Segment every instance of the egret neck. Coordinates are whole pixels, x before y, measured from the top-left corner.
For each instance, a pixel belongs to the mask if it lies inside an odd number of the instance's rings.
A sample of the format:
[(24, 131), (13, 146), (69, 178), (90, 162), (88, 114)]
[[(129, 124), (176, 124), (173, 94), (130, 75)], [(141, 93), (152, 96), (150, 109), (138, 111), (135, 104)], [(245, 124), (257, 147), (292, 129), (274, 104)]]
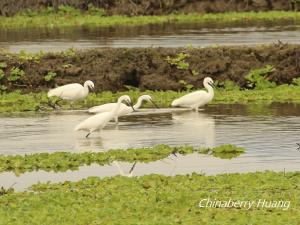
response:
[(87, 83), (84, 83), (84, 87), (83, 92), (84, 96), (87, 96), (89, 93), (89, 87)]
[(119, 98), (115, 107), (111, 112), (113, 116), (113, 117), (117, 117), (118, 116), (118, 112), (120, 108), (121, 104), (123, 100), (122, 98)]
[(140, 97), (139, 97), (137, 102), (133, 107), (135, 110), (140, 108), (142, 104), (143, 100), (142, 96)]
[(207, 89), (209, 98), (210, 100), (213, 99), (214, 95), (214, 91), (212, 86), (207, 82), (205, 84), (204, 82), (204, 87)]

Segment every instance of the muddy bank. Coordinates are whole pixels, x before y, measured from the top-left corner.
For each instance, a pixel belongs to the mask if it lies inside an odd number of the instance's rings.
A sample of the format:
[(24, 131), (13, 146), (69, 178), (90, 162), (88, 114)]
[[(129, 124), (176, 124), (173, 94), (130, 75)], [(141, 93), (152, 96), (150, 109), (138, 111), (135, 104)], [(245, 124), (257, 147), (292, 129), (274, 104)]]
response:
[[(3, 54), (0, 55), (0, 62), (6, 64), (4, 70), (4, 76), (0, 81), (0, 85), (4, 85), (9, 92), (18, 89), (26, 91), (39, 91), (60, 85), (72, 82), (78, 82), (82, 83), (88, 79), (93, 80), (96, 84), (96, 91), (110, 90), (115, 91), (126, 90), (126, 86), (138, 87), (142, 90), (182, 90), (186, 86), (180, 81), (183, 80), (188, 84), (192, 84), (195, 88), (202, 87), (202, 81), (204, 77), (209, 76), (216, 80), (222, 81), (227, 80), (232, 80), (244, 88), (246, 84), (245, 76), (252, 70), (256, 68), (261, 68), (268, 64), (274, 66), (275, 70), (268, 75), (268, 79), (274, 81), (278, 84), (288, 83), (292, 82), (292, 79), (300, 75), (300, 45), (294, 45), (276, 44), (276, 45), (252, 47), (228, 47), (202, 48), (146, 48), (124, 49), (100, 49), (59, 54), (50, 53), (45, 55), (40, 58), (21, 56), (21, 59), (15, 56), (10, 56)], [(165, 59), (169, 56), (173, 59), (178, 58), (178, 53), (186, 53), (189, 55), (184, 61), (190, 64), (187, 69), (178, 69), (176, 65), (172, 65)], [(46, 81), (46, 74), (50, 79)], [(19, 78), (12, 80), (17, 76)]]
[(279, 10), (300, 10), (300, 4), (298, 1), (288, 0), (169, 0), (165, 1), (159, 0), (88, 0), (90, 1), (82, 0), (20, 0), (16, 1), (6, 0), (0, 0), (0, 15), (11, 16), (26, 9), (39, 10), (49, 7), (53, 7), (57, 9), (62, 4), (70, 6), (83, 10), (83, 11), (88, 10), (88, 5), (92, 4), (97, 7), (105, 9), (107, 15), (125, 14), (126, 15), (157, 15), (173, 13), (187, 13), (191, 12), (212, 13), (234, 11), (256, 11)]

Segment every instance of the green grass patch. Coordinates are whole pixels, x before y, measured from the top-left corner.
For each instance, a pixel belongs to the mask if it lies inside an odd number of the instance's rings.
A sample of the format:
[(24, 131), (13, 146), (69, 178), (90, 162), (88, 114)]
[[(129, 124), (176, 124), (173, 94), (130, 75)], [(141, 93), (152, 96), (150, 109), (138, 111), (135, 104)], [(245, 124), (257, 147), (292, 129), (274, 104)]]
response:
[(228, 24), (237, 25), (249, 24), (251, 25), (263, 23), (269, 23), (274, 25), (278, 22), (286, 24), (287, 23), (300, 23), (300, 13), (296, 12), (279, 11), (259, 12), (233, 12), (213, 14), (199, 14), (195, 13), (189, 14), (176, 14), (157, 16), (121, 16), (123, 15), (106, 16), (102, 11), (98, 13), (90, 12), (83, 13), (78, 10), (72, 9), (55, 12), (50, 9), (39, 12), (30, 12), (24, 13), (11, 17), (0, 17), (0, 28), (4, 28), (8, 29), (12, 28), (33, 27), (53, 28), (78, 26), (101, 27), (124, 26), (137, 26), (153, 24), (160, 24), (172, 22), (177, 23), (199, 23), (205, 25), (224, 25)]
[(42, 170), (47, 171), (63, 172), (69, 170), (78, 170), (79, 166), (88, 165), (95, 163), (101, 165), (111, 164), (114, 161), (139, 162), (148, 162), (160, 160), (166, 158), (172, 154), (179, 154), (183, 155), (195, 153), (204, 154), (209, 154), (224, 159), (230, 159), (236, 157), (245, 152), (243, 148), (232, 145), (223, 145), (213, 148), (197, 148), (190, 146), (172, 147), (162, 144), (149, 148), (130, 149), (124, 150), (110, 150), (106, 152), (95, 152), (75, 153), (65, 152), (45, 153), (41, 153), (26, 155), (16, 155), (12, 156), (0, 155), (0, 172), (8, 171), (12, 171), (18, 174), (30, 171)]
[[(160, 175), (149, 175), (131, 178), (118, 176), (111, 178), (101, 178), (91, 177), (78, 182), (67, 182), (55, 184), (38, 184), (33, 186), (30, 191), (18, 193), (11, 193), (0, 196), (0, 218), (1, 224), (62, 224), (66, 225), (107, 224), (117, 224), (170, 225), (176, 224), (193, 225), (197, 224), (232, 225), (243, 225), (247, 224), (256, 225), (266, 224), (279, 225), (298, 225), (300, 220), (300, 172), (283, 173), (267, 172), (257, 172), (244, 174), (225, 174), (213, 176), (207, 176), (195, 173), (188, 175), (179, 175), (172, 177), (168, 177)], [(268, 201), (290, 201), (290, 207), (286, 210), (280, 208), (253, 207), (248, 210), (244, 208), (199, 208), (199, 202), (203, 199), (226, 201), (230, 199), (234, 201), (258, 201), (262, 199)]]
[[(230, 86), (228, 88), (219, 88), (215, 89), (215, 96), (211, 104), (229, 104), (238, 103), (243, 104), (258, 103), (262, 103), (266, 104), (274, 102), (283, 102), (300, 103), (300, 87), (296, 84), (289, 85), (285, 84), (271, 88), (248, 90), (239, 90), (239, 88), (233, 88)], [(114, 93), (110, 92), (94, 93), (89, 94), (86, 100), (78, 101), (73, 105), (77, 109), (86, 109), (93, 106), (100, 105), (105, 103), (116, 102), (118, 97), (125, 94), (130, 96), (135, 103), (140, 95), (147, 94), (151, 95), (156, 103), (161, 107), (170, 107), (172, 101), (175, 99), (190, 92), (187, 91), (180, 92), (172, 91), (147, 91), (131, 90), (127, 91)], [(0, 102), (0, 113), (11, 112), (37, 111), (54, 110), (50, 107), (56, 99), (48, 99), (45, 92), (37, 93), (23, 93), (20, 91), (0, 94), (1, 101)], [(59, 104), (62, 104), (62, 109), (70, 109), (71, 107), (69, 103), (64, 101)], [(146, 103), (144, 107), (153, 107), (150, 103)]]

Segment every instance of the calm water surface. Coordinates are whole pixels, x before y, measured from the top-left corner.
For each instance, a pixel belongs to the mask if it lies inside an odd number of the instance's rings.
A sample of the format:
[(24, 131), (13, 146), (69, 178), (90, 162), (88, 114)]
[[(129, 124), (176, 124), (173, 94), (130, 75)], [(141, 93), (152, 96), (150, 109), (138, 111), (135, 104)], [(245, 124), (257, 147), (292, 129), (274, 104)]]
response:
[[(198, 113), (187, 111), (176, 111), (170, 109), (144, 110), (123, 118), (117, 127), (113, 122), (101, 132), (93, 133), (89, 139), (84, 138), (86, 132), (73, 132), (75, 125), (89, 116), (86, 112), (67, 112), (28, 114), (21, 114), (13, 116), (3, 115), (0, 119), (0, 154), (25, 154), (41, 152), (68, 151), (76, 152), (93, 151), (104, 151), (108, 149), (152, 146), (163, 143), (174, 146), (187, 144), (195, 146), (214, 146), (227, 143), (235, 144), (246, 148), (247, 152), (237, 158), (230, 160), (218, 159), (210, 156), (193, 154), (187, 156), (171, 157), (161, 161), (149, 163), (138, 163), (133, 175), (142, 175), (152, 173), (156, 173), (168, 175), (183, 174), (194, 172), (203, 172), (209, 174), (232, 172), (243, 172), (268, 170), (283, 171), (291, 171), (300, 170), (300, 151), (296, 149), (299, 141), (300, 123), (300, 105), (290, 104), (272, 104), (268, 106), (255, 105), (251, 106), (239, 105), (211, 105)], [(26, 173), (17, 178), (13, 173), (0, 173), (0, 185), (8, 186), (17, 181), (16, 189), (22, 189), (36, 182), (76, 180), (92, 175), (102, 177), (120, 174), (118, 170), (114, 165), (101, 167), (95, 165), (82, 167), (79, 171), (72, 171), (65, 173), (50, 173), (42, 171)], [(126, 172), (132, 166), (127, 163), (120, 163)]]
[(224, 28), (203, 28), (203, 26), (198, 24), (183, 24), (179, 25), (169, 24), (164, 25), (155, 25), (143, 27), (124, 28), (79, 28), (57, 29), (34, 29), (0, 30), (0, 48), (13, 52), (17, 52), (24, 50), (29, 52), (48, 51), (61, 51), (70, 48), (87, 49), (101, 47), (111, 47), (115, 48), (120, 47), (182, 47), (191, 44), (194, 46), (227, 45), (248, 45), (273, 43), (279, 40), (283, 42), (298, 44), (300, 43), (300, 25), (284, 26), (252, 27)]

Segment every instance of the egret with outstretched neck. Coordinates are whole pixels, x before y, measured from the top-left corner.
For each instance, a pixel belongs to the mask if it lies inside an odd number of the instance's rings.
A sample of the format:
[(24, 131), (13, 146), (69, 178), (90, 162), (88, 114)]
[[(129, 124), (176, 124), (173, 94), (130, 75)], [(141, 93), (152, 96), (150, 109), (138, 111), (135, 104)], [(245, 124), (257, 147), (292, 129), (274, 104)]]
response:
[(189, 108), (194, 109), (198, 112), (198, 108), (205, 105), (211, 101), (213, 100), (214, 94), (213, 86), (214, 88), (213, 81), (210, 77), (206, 77), (203, 82), (204, 87), (208, 90), (207, 91), (201, 90), (193, 92), (176, 99), (171, 103), (172, 107), (185, 107)]
[[(143, 95), (139, 97), (137, 102), (133, 107), (133, 108), (122, 103), (119, 110), (117, 115), (114, 119), (117, 124), (118, 122), (118, 117), (120, 117), (131, 113), (135, 110), (139, 109), (142, 105), (143, 102), (146, 101), (151, 102), (157, 109), (158, 107), (152, 99), (150, 95)], [(95, 106), (89, 109), (89, 113), (99, 113), (111, 111), (115, 106), (118, 103), (109, 103), (98, 106)]]
[[(89, 93), (89, 89), (93, 90), (94, 88), (94, 84), (92, 81), (88, 80), (82, 85), (78, 83), (74, 83), (65, 85), (49, 90), (48, 94), (46, 95), (50, 98), (51, 97), (57, 96), (56, 97), (60, 98), (60, 100), (65, 100), (73, 102), (77, 100), (84, 99)], [(55, 104), (56, 104), (59, 102), (57, 101)]]
[(122, 102), (126, 102), (126, 103), (131, 105), (131, 100), (129, 96), (128, 95), (124, 95), (120, 97), (119, 96), (117, 103), (114, 108), (110, 111), (97, 114), (88, 118), (76, 126), (74, 130), (75, 131), (83, 130), (88, 131), (88, 135), (87, 133), (86, 138), (93, 132), (97, 130), (102, 130), (107, 124), (111, 119), (115, 118), (118, 114), (119, 109), (122, 103)]

